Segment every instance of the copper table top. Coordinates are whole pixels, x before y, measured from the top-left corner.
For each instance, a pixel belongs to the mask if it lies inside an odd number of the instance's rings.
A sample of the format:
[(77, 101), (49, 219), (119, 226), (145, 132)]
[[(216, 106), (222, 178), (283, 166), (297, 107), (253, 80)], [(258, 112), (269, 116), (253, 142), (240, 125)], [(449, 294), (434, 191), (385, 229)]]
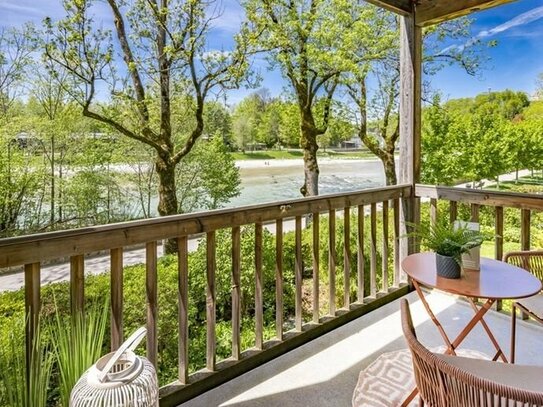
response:
[(435, 253), (418, 253), (407, 256), (402, 262), (402, 268), (407, 275), (422, 285), (462, 296), (495, 299), (513, 299), (529, 297), (541, 291), (542, 287), (541, 281), (530, 273), (523, 269), (504, 262), (487, 258), (481, 258), (480, 271), (464, 270), (460, 279), (449, 279), (437, 276)]

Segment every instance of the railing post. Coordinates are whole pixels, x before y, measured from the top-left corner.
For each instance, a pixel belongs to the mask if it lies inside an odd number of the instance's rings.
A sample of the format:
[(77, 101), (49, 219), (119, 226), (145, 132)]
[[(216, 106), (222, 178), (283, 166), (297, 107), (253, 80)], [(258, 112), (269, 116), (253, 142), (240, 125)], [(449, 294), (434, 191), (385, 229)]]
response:
[(256, 223), (255, 226), (255, 348), (262, 351), (263, 345), (263, 274), (262, 276), (263, 269), (262, 248), (263, 230), (262, 223)]
[(276, 282), (275, 286), (276, 290), (276, 336), (279, 340), (283, 340), (283, 277), (283, 219), (278, 219), (276, 222), (276, 269), (275, 278)]
[(363, 303), (365, 295), (365, 269), (364, 246), (364, 218), (365, 214), (363, 205), (359, 205), (357, 213), (358, 217), (357, 232), (357, 278), (358, 286), (357, 299), (359, 303)]
[(157, 264), (157, 245), (156, 241), (146, 243), (146, 292), (147, 314), (147, 357), (152, 364), (157, 367), (158, 346), (157, 335), (158, 297)]
[(33, 353), (35, 337), (39, 322), (39, 317), (41, 305), (40, 292), (41, 287), (40, 278), (40, 263), (33, 263), (24, 265), (25, 289), (25, 306), (26, 324), (25, 335), (26, 349), (25, 356), (26, 370), (26, 375), (25, 379), (27, 384), (27, 388), (29, 389), (30, 373), (30, 368), (32, 360), (34, 356)]
[(206, 288), (206, 368), (210, 371), (215, 371), (216, 361), (216, 287), (215, 283), (216, 279), (216, 235), (214, 231), (207, 233), (206, 242), (207, 248), (206, 277), (207, 281)]
[(178, 300), (179, 312), (178, 321), (179, 325), (178, 354), (178, 378), (181, 384), (188, 384), (188, 294), (188, 240), (186, 236), (182, 236), (177, 239), (178, 249)]
[(303, 322), (302, 317), (302, 297), (303, 271), (302, 248), (302, 220), (301, 216), (296, 216), (295, 221), (295, 327), (297, 331), (302, 331), (302, 326)]
[(350, 300), (350, 272), (351, 268), (350, 259), (350, 208), (346, 207), (344, 210), (344, 249), (343, 253), (344, 261), (344, 302), (343, 307), (349, 310)]
[(123, 249), (121, 248), (110, 249), (110, 263), (111, 267), (110, 276), (110, 289), (111, 327), (110, 331), (111, 341), (111, 350), (116, 351), (123, 341)]
[(331, 209), (329, 212), (329, 280), (329, 314), (334, 316), (336, 311), (336, 284), (335, 280), (336, 266), (336, 225), (335, 210)]
[(521, 250), (530, 250), (531, 243), (530, 242), (530, 237), (531, 215), (531, 211), (528, 209), (522, 209), (521, 212)]
[(77, 312), (82, 312), (84, 308), (84, 255), (77, 255), (70, 258), (70, 277), (71, 311), (73, 316)]
[(376, 279), (377, 271), (377, 241), (376, 234), (377, 224), (376, 203), (371, 203), (370, 208), (370, 273), (370, 297), (376, 297), (377, 291), (377, 283)]
[(319, 323), (320, 318), (319, 299), (320, 292), (319, 281), (319, 271), (320, 263), (319, 254), (320, 232), (320, 223), (319, 212), (314, 212), (312, 218), (313, 218), (312, 227), (313, 231), (312, 242), (312, 248), (313, 286), (313, 323)]

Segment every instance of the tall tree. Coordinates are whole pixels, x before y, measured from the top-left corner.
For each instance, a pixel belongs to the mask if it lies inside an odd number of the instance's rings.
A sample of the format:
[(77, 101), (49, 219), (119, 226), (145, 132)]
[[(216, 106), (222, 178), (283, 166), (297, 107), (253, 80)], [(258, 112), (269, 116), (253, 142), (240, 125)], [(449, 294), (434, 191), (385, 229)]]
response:
[[(382, 161), (386, 184), (391, 185), (397, 182), (395, 159), (394, 155), (399, 137), (398, 105), (400, 68), (399, 51), (399, 21), (397, 16), (366, 4), (363, 24), (357, 24), (347, 38), (353, 50), (353, 69), (344, 74), (342, 78), (350, 100), (356, 107), (354, 114), (359, 137), (366, 147)], [(447, 65), (458, 64), (470, 75), (475, 75), (479, 70), (484, 57), (481, 48), (495, 43), (470, 39), (471, 20), (464, 18), (442, 24), (425, 30), (423, 36), (424, 46), (423, 65), (424, 73), (428, 76), (433, 75)], [(465, 41), (467, 45), (446, 47), (445, 42), (451, 39)]]
[[(351, 10), (353, 3), (346, 0), (244, 0), (244, 4), (251, 31), (250, 37), (255, 48), (268, 51), (269, 59), (273, 67), (278, 67), (287, 79), (295, 95), (300, 117), (300, 144), (304, 154), (304, 183), (300, 190), (303, 196), (318, 195), (318, 185), (319, 169), (317, 159), (318, 142), (317, 137), (325, 133), (329, 124), (331, 103), (337, 84), (339, 74), (346, 69), (348, 50), (344, 48), (343, 35), (350, 30), (353, 24)], [(316, 116), (316, 106), (320, 98), (324, 101), (324, 112), (320, 121)]]
[[(204, 103), (211, 93), (223, 89), (238, 87), (246, 75), (248, 67), (246, 49), (241, 41), (229, 52), (208, 48), (207, 41), (215, 16), (209, 12), (214, 9), (213, 1), (195, 0), (137, 0), (130, 2), (107, 0), (107, 8), (114, 21), (114, 35), (95, 21), (92, 12), (103, 4), (93, 0), (64, 0), (66, 18), (55, 23), (46, 18), (48, 40), (46, 48), (47, 57), (67, 71), (75, 87), (69, 94), (82, 106), (84, 115), (108, 125), (116, 132), (150, 146), (155, 152), (155, 167), (159, 180), (159, 194), (158, 211), (161, 216), (179, 213), (180, 209), (176, 192), (175, 168), (191, 150), (204, 131)], [(178, 126), (179, 118), (191, 116), (194, 125), (188, 132), (181, 132)], [(106, 93), (112, 98), (109, 106), (101, 106), (99, 102), (100, 95)], [(171, 101), (184, 98), (191, 98), (194, 103), (180, 104), (179, 111)], [(175, 250), (175, 242), (168, 242), (167, 252)]]

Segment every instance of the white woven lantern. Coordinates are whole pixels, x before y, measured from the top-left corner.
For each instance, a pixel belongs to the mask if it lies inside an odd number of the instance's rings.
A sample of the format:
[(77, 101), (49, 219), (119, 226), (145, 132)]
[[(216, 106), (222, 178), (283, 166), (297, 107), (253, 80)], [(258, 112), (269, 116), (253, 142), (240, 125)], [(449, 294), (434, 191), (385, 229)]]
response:
[(146, 329), (142, 327), (135, 332), (131, 337), (126, 340), (116, 352), (105, 355), (84, 373), (72, 390), (70, 400), (70, 407), (159, 407), (158, 390), (158, 381), (154, 366), (144, 357), (137, 356), (133, 351), (146, 334)]

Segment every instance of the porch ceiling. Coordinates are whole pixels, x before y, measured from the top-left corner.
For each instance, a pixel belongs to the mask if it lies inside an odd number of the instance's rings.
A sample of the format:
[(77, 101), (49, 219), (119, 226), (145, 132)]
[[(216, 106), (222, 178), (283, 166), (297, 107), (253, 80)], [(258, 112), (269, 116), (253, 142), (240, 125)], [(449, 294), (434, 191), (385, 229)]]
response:
[(384, 8), (402, 15), (408, 15), (412, 13), (413, 9), (413, 4), (415, 4), (416, 24), (420, 26), (427, 26), (459, 17), (481, 10), (505, 4), (517, 0), (365, 0), (368, 2)]

